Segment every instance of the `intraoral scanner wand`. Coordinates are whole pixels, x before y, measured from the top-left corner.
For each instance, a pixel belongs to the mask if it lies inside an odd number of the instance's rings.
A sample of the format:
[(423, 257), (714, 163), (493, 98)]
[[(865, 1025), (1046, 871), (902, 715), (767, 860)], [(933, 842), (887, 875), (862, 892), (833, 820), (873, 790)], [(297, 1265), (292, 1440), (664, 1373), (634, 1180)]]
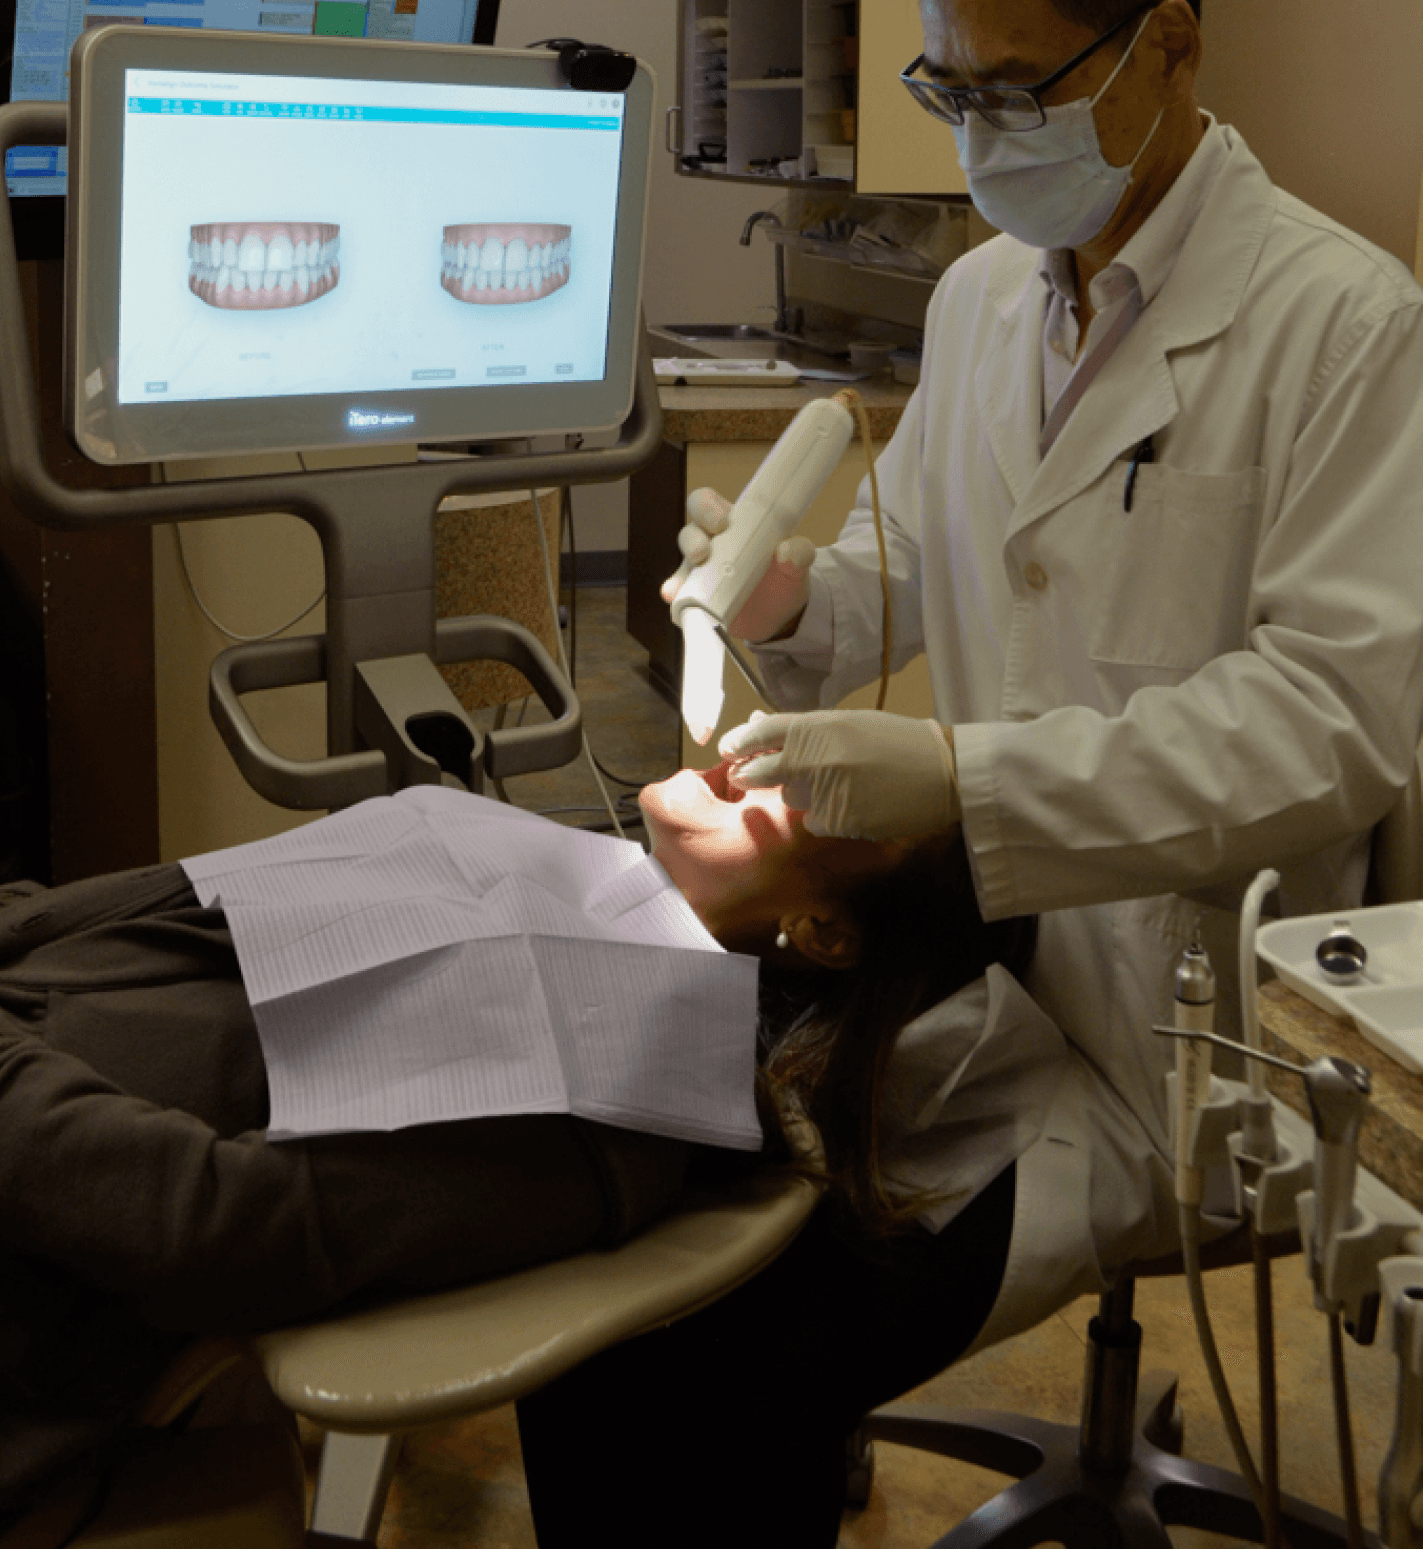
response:
[[(807, 404), (783, 433), (729, 513), (726, 528), (712, 539), (709, 558), (698, 566), (686, 561), (678, 574), (679, 587), (670, 611), (684, 634), (682, 710), (687, 729), (700, 746), (708, 743), (722, 711), (725, 650), (721, 631), (729, 627), (760, 582), (780, 543), (792, 535), (848, 448), (857, 422), (849, 407), (836, 396)], [(754, 677), (744, 662), (737, 663), (754, 684)]]

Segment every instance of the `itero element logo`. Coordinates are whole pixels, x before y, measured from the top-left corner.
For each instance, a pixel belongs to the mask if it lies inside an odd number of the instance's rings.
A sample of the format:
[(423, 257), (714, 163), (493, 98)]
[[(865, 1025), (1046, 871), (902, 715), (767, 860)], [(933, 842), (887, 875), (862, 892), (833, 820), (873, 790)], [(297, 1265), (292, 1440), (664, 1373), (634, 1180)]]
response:
[(351, 408), (347, 414), (347, 429), (358, 431), (400, 427), (414, 425), (416, 417), (414, 412), (394, 412), (368, 411)]

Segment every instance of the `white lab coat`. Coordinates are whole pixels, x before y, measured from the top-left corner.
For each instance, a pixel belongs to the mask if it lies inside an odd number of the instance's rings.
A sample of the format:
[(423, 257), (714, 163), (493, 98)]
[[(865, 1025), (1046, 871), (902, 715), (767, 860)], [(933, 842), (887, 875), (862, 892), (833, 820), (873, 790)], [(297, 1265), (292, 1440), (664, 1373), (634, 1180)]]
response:
[[(1066, 1035), (1072, 1054), (1041, 1136), (1020, 1158), (1014, 1241), (1004, 1288), (981, 1344), (1028, 1326), (1126, 1260), (1175, 1246), (1163, 1079), (1172, 1055), (1147, 1029), (1170, 1011), (1172, 972), (1197, 913), (1183, 893), (1231, 906), (1259, 866), (1278, 866), (1287, 914), (1357, 903), (1367, 867), (1367, 834), (1402, 790), (1423, 721), (1423, 293), (1398, 262), (1274, 187), (1241, 138), (1227, 128), (1229, 154), (1167, 282), (1085, 396), (1046, 459), (1040, 458), (1045, 297), (1036, 252), (1003, 236), (968, 254), (944, 276), (928, 313), (923, 379), (879, 465), (895, 610), (895, 666), (926, 652), (938, 718), (954, 727), (966, 833), (985, 916), (1043, 915), (1029, 990)], [(816, 558), (810, 608), (797, 636), (761, 658), (774, 693), (786, 709), (830, 706), (878, 673), (881, 602), (867, 487), (837, 543)], [(1132, 513), (1122, 510), (1128, 457), (1150, 433), (1157, 461), (1140, 469)]]

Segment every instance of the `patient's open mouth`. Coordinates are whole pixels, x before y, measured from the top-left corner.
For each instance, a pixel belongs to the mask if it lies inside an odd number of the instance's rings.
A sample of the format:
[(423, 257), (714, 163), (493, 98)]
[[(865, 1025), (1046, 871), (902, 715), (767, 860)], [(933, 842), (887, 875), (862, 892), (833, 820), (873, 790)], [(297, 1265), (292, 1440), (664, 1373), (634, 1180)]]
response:
[(710, 770), (699, 771), (700, 775), (717, 799), (725, 803), (734, 804), (741, 802), (745, 795), (745, 791), (728, 783), (732, 766), (730, 762), (725, 760)]

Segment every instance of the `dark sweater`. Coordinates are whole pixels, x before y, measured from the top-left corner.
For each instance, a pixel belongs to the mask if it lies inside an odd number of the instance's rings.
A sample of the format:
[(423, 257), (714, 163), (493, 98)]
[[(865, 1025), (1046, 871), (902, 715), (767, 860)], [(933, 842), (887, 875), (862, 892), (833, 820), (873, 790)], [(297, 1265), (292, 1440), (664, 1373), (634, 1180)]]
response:
[(664, 1211), (681, 1188), (691, 1146), (560, 1115), (516, 1116), (267, 1144), (267, 1091), (262, 1055), (222, 911), (199, 907), (180, 868), (166, 865), (46, 890), (27, 883), (0, 890), (0, 1514), (37, 1478), (127, 1425), (165, 1364), (193, 1333), (254, 1331), (313, 1317), (353, 1300), (414, 1293), (474, 1281), (627, 1238)]

